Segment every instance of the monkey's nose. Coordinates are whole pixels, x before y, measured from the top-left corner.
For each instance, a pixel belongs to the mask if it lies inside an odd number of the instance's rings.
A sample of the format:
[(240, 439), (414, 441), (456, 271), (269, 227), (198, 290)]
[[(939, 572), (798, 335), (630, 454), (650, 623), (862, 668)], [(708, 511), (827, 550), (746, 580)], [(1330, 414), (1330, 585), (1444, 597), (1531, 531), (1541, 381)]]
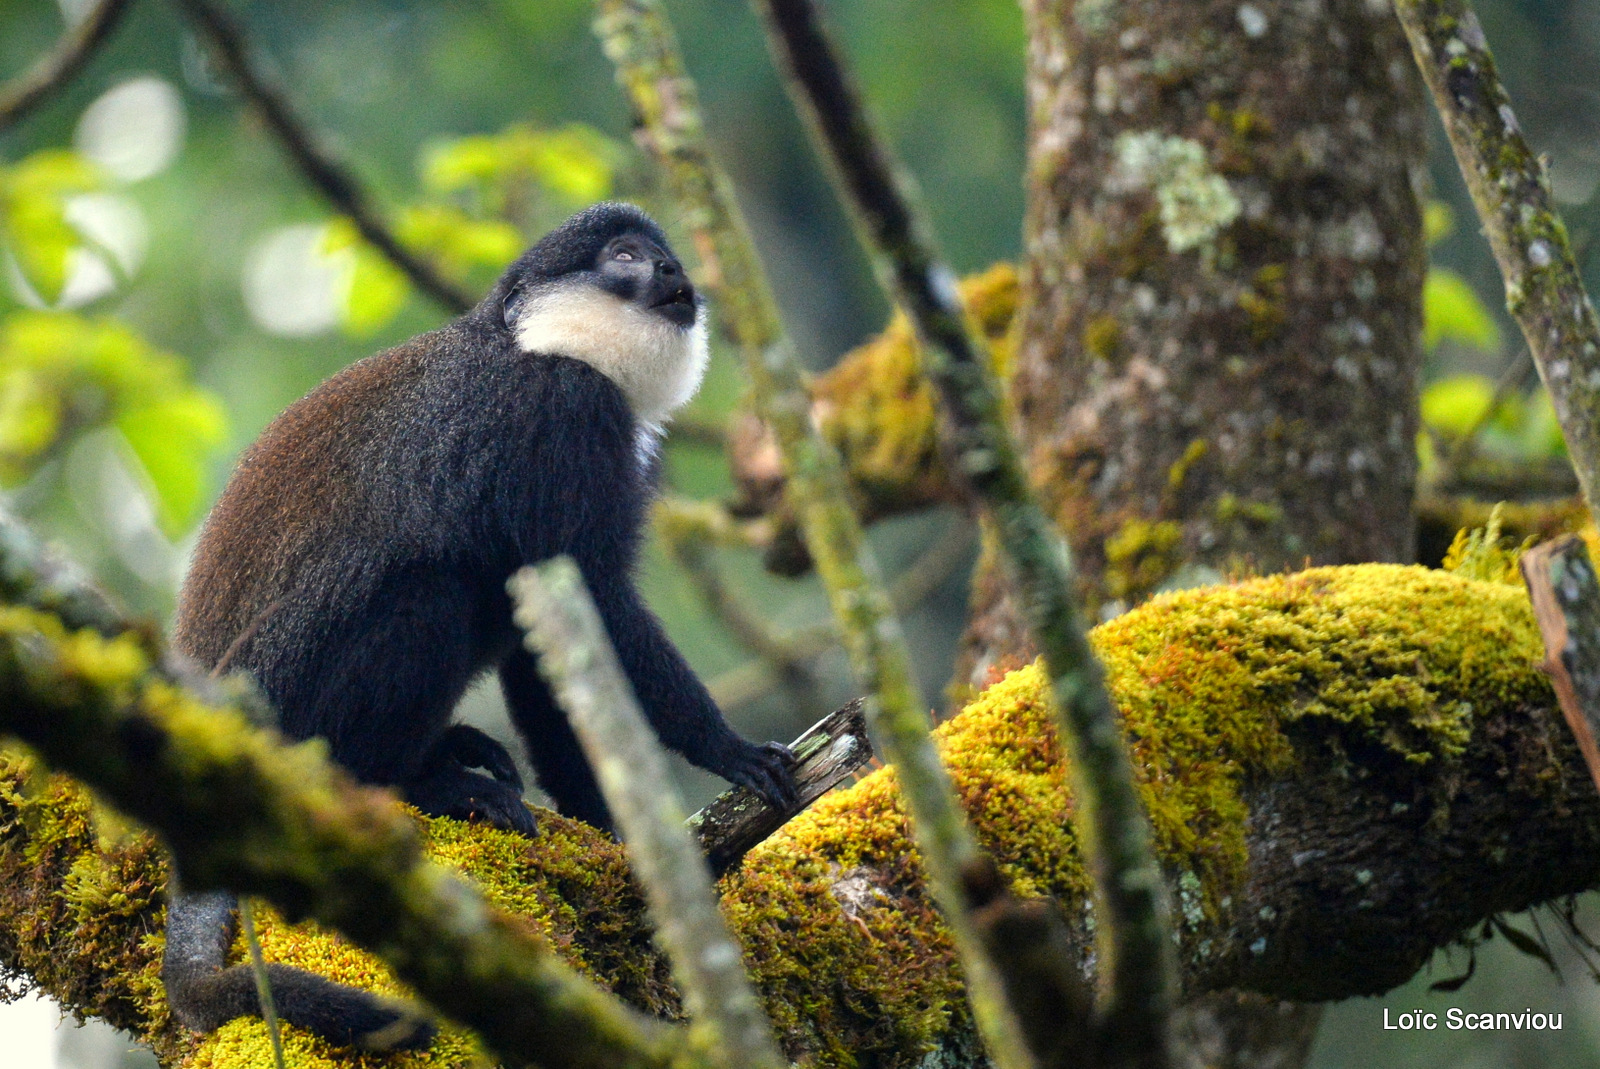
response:
[(678, 277), (682, 272), (677, 263), (671, 260), (663, 259), (655, 261), (655, 273), (658, 278), (670, 279)]

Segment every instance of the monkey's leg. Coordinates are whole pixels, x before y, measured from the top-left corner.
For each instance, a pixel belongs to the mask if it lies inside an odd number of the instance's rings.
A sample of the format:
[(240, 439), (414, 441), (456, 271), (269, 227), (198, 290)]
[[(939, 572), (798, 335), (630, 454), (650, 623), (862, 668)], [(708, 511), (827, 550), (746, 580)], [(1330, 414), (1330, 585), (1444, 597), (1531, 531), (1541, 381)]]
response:
[(603, 830), (612, 831), (612, 819), (598, 784), (572, 728), (537, 669), (533, 655), (518, 648), (499, 670), (502, 688), (513, 721), (525, 741), (529, 758), (537, 772), (540, 786), (550, 795), (559, 811)]
[[(174, 876), (168, 887), (167, 938), (162, 973), (171, 1012), (184, 1027), (209, 1033), (235, 1017), (261, 1014), (256, 975), (248, 965), (224, 966), (233, 939), (237, 899), (229, 892), (183, 893)], [(274, 964), (266, 966), (277, 1012), (284, 1021), (313, 1032), (337, 1044), (375, 1050), (424, 1048), (431, 1042), (435, 1028), (409, 1007), (292, 967)]]

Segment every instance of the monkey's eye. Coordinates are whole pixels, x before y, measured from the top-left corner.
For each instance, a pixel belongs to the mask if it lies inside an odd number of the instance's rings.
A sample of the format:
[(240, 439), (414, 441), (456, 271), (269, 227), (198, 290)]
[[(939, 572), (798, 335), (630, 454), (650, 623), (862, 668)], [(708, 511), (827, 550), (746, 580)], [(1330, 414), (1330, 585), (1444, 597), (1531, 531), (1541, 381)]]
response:
[(613, 259), (621, 261), (633, 261), (638, 258), (632, 252), (625, 250), (616, 250), (613, 254)]

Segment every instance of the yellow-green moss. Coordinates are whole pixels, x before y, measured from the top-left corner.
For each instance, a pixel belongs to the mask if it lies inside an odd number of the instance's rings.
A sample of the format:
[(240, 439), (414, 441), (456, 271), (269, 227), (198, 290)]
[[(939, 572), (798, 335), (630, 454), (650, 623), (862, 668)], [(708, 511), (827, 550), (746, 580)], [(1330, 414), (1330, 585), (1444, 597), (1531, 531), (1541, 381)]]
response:
[[(920, 360), (909, 323), (898, 312), (883, 332), (851, 352), (813, 385), (813, 397), (822, 432), (844, 457), (851, 480), (872, 498), (930, 500), (944, 496), (944, 476), (938, 458), (935, 397), (920, 367)], [(964, 303), (988, 341), (995, 369), (1002, 378), (1010, 374), (1015, 342), (1011, 330), (1018, 299), (1018, 281), (1014, 266), (1002, 263), (960, 282)]]
[(1083, 329), (1082, 341), (1084, 350), (1096, 359), (1108, 362), (1114, 361), (1120, 348), (1121, 340), (1121, 327), (1115, 316), (1108, 315), (1099, 315), (1090, 319)]
[[(1368, 565), (1321, 569), (1160, 596), (1091, 633), (1126, 728), (1161, 860), (1180, 890), (1180, 934), (1189, 960), (1203, 960), (1212, 941), (1227, 937), (1229, 904), (1246, 872), (1246, 792), (1254, 785), (1359, 770), (1414, 785), (1416, 767), (1449, 767), (1484, 716), (1551, 701), (1547, 682), (1533, 666), (1543, 653), (1524, 595), (1515, 587), (1414, 567)], [(924, 1050), (968, 1026), (951, 948), (925, 892), (890, 768), (825, 798), (757, 849), (723, 884), (725, 909), (791, 1055), (809, 1055), (817, 1066), (911, 1066)], [(438, 820), (424, 824), (426, 847), (479, 882), (493, 901), (527, 917), (569, 961), (646, 1008), (671, 1014), (677, 1006), (616, 844), (577, 823), (544, 813), (540, 841)], [(1070, 824), (1072, 808), (1039, 669), (1028, 666), (987, 689), (936, 732), (952, 776), (982, 840), (1021, 895), (1055, 895), (1085, 925), (1087, 884)], [(150, 907), (160, 866), (147, 853), (124, 862), (82, 856), (95, 847), (82, 794), (34, 803), (0, 771), (0, 859), (7, 889), (54, 878), (58, 903), (43, 915), (32, 892), (2, 899), (7, 931), (81, 927), (80, 943), (50, 943), (33, 968), (48, 969), (52, 953), (75, 953), (73, 968), (92, 977), (99, 961), (141, 975), (139, 1011), (159, 1021)], [(375, 962), (330, 938), (261, 918), (265, 954), (382, 990), (399, 990)], [(296, 1069), (342, 1066), (466, 1067), (477, 1056), (465, 1036), (448, 1035), (428, 1054), (352, 1060), (289, 1030), (290, 1054)], [(270, 1059), (261, 1022), (243, 1019), (208, 1037), (188, 1067), (266, 1069)], [(29, 877), (33, 863), (56, 865), (55, 876)], [(79, 852), (51, 861), (68, 838)]]
[[(671, 1018), (682, 1012), (664, 963), (652, 949), (642, 901), (629, 878), (620, 844), (582, 823), (540, 809), (541, 834), (536, 841), (499, 829), (416, 815), (430, 856), (471, 878), (494, 906), (524, 917), (569, 963), (642, 1009)], [(390, 995), (413, 997), (378, 959), (312, 924), (289, 926), (269, 907), (257, 911), (257, 932), (265, 960), (302, 967), (345, 983)], [(464, 1069), (485, 1059), (470, 1033), (447, 1027), (428, 1051), (356, 1056), (285, 1025), (286, 1050), (295, 1069), (332, 1069), (347, 1066), (405, 1069)], [(185, 1069), (272, 1069), (272, 1056), (264, 1023), (257, 1018), (240, 1018), (205, 1039)], [(233, 961), (247, 961), (242, 935), (233, 949)]]
[[(1203, 957), (1208, 939), (1225, 929), (1225, 906), (1246, 872), (1244, 785), (1352, 761), (1396, 767), (1455, 759), (1483, 711), (1548, 698), (1547, 682), (1532, 668), (1541, 648), (1525, 599), (1518, 590), (1415, 567), (1371, 565), (1316, 570), (1161, 596), (1091, 633), (1126, 726), (1161, 861), (1187, 891), (1182, 908), (1184, 950)], [(813, 1053), (819, 1066), (907, 1065), (966, 1018), (947, 940), (925, 896), (889, 768), (823, 800), (757, 849), (728, 881), (724, 905), (746, 948), (747, 960), (794, 1055)], [(955, 782), (983, 840), (1020, 894), (1058, 896), (1070, 917), (1083, 917), (1087, 885), (1068, 818), (1072, 807), (1038, 668), (1028, 666), (988, 689), (936, 732)]]
[(1104, 585), (1108, 597), (1115, 599), (1130, 599), (1153, 590), (1181, 563), (1183, 524), (1177, 521), (1153, 521), (1133, 516), (1104, 541), (1106, 561)]

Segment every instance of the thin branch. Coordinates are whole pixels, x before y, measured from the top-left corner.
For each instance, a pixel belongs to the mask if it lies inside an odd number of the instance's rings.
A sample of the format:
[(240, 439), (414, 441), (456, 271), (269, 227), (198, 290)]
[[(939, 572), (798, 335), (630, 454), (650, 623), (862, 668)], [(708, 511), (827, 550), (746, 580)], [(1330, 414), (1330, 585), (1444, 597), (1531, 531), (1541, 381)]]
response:
[[(893, 580), (890, 593), (896, 613), (903, 617), (914, 611), (944, 583), (969, 551), (973, 541), (973, 529), (963, 521), (951, 524), (938, 540)], [(736, 708), (765, 696), (785, 682), (778, 666), (766, 660), (754, 659), (718, 675), (707, 684), (721, 708)], [(782, 635), (778, 639), (794, 660), (807, 664), (840, 645), (838, 631), (831, 621)]]
[[(866, 730), (863, 700), (857, 699), (829, 715), (802, 734), (790, 747), (796, 758), (794, 773), (798, 810), (804, 810), (824, 794), (866, 766), (875, 755)], [(687, 823), (714, 876), (720, 876), (734, 866), (748, 851), (778, 830), (791, 815), (774, 808), (745, 787), (734, 787), (690, 817)]]
[(749, 233), (726, 178), (713, 159), (701, 119), (695, 83), (687, 76), (671, 24), (657, 0), (599, 0), (596, 31), (636, 112), (638, 140), (663, 167), (694, 240), (706, 285), (716, 293), (726, 332), (739, 348), (758, 412), (773, 430), (804, 539), (826, 588), (851, 664), (869, 692), (868, 717), (896, 769), (933, 890), (965, 965), (971, 1002), (991, 1057), (1001, 1069), (1022, 1069), (1033, 1064), (1000, 982), (966, 911), (960, 871), (987, 863), (967, 825), (929, 735), (928, 707), (917, 690), (908, 649), (878, 568), (850, 502), (846, 477), (838, 455), (810, 422), (811, 401)]
[(1459, 165), (1506, 284), (1508, 310), (1520, 326), (1552, 400), (1585, 501), (1592, 516), (1600, 517), (1600, 326), (1574, 259), (1565, 228), (1555, 208), (1544, 164), (1525, 141), (1496, 70), (1481, 23), (1465, 0), (1397, 0), (1396, 10), (1442, 118)]
[(565, 964), (521, 923), (489, 907), (478, 893), (442, 867), (422, 861), (414, 826), (386, 793), (359, 787), (311, 746), (289, 747), (243, 720), (238, 707), (215, 703), (218, 686), (164, 659), (157, 635), (127, 622), (73, 570), (48, 556), (20, 525), (0, 519), (0, 643), (0, 733), (22, 739), (53, 765), (93, 786), (102, 798), (161, 834), (191, 885), (265, 897), (291, 917), (312, 917), (380, 956), (432, 1005), (479, 1032), (491, 1047), (513, 1060), (578, 1069), (624, 1066), (652, 1069), (707, 1064), (691, 1050), (689, 1033), (640, 1015)]
[(1032, 497), (979, 336), (965, 317), (952, 271), (935, 253), (930, 231), (886, 145), (871, 127), (859, 95), (810, 0), (760, 0), (770, 42), (795, 99), (831, 169), (883, 285), (911, 320), (923, 347), (925, 368), (940, 393), (952, 470), (963, 474), (986, 517), (992, 522), (1048, 670), (1070, 756), (1079, 819), (1100, 905), (1101, 970), (1109, 975), (1110, 998), (1100, 1035), (1104, 1063), (1157, 1066), (1167, 1063), (1168, 1025), (1175, 978), (1171, 928), (1159, 869), (1151, 848), (1148, 822), (1135, 790), (1132, 768), (1100, 668), (1087, 643), (1072, 592), (1072, 567), (1064, 541)]
[(577, 735), (616, 819), (657, 925), (656, 937), (668, 955), (693, 1025), (692, 1031), (727, 1069), (783, 1069), (788, 1064), (779, 1052), (763, 1009), (743, 968), (741, 951), (720, 914), (707, 863), (686, 825), (687, 812), (672, 782), (663, 749), (638, 705), (575, 562), (561, 557), (519, 571), (508, 584), (515, 606), (515, 621), (526, 630), (526, 641)]
[(1479, 417), (1452, 442), (1443, 462), (1440, 483), (1454, 482), (1464, 467), (1474, 457), (1479, 437), (1520, 384), (1531, 359), (1528, 349), (1522, 348), (1504, 369), (1493, 388), (1489, 402)]
[[(11, 80), (0, 91), (0, 132), (7, 129), (70, 82), (108, 39), (131, 4), (131, 0), (102, 0), (99, 4), (65, 34), (52, 52), (38, 60), (29, 70)], [(108, 262), (117, 263), (112, 257)]]
[(350, 218), (363, 238), (393, 263), (422, 291), (452, 313), (465, 312), (475, 301), (441, 276), (433, 265), (404, 247), (382, 220), (356, 177), (333, 158), (294, 112), (281, 88), (272, 84), (266, 74), (253, 66), (242, 30), (232, 16), (207, 0), (178, 0), (181, 7), (203, 36), (217, 62), (224, 68), (273, 134), (277, 137), (299, 170), (340, 212)]

